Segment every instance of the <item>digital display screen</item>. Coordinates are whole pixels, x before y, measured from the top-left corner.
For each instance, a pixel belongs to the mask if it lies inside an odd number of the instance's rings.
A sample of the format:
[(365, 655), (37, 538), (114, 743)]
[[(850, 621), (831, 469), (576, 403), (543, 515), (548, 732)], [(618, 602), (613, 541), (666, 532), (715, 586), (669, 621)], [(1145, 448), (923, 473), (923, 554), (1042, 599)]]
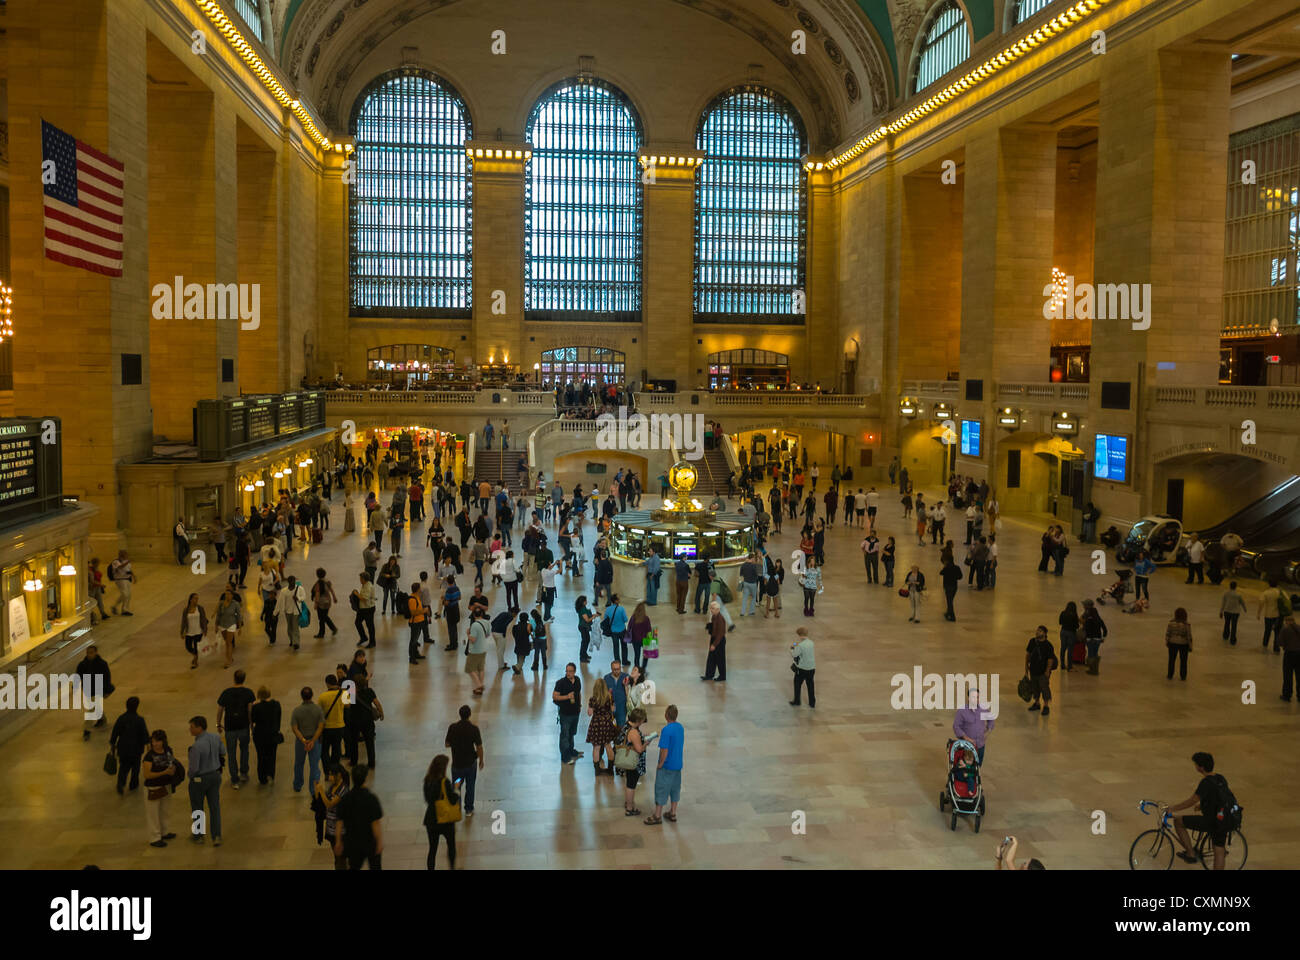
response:
[(981, 437), (981, 421), (963, 419), (961, 423), (960, 444), (960, 455), (971, 457), (978, 457), (982, 456)]
[(694, 542), (675, 542), (673, 546), (673, 553), (674, 559), (681, 558), (689, 560), (694, 559), (697, 554), (697, 544)]
[(1095, 440), (1094, 478), (1123, 483), (1128, 482), (1128, 437), (1124, 435), (1111, 435), (1098, 433)]

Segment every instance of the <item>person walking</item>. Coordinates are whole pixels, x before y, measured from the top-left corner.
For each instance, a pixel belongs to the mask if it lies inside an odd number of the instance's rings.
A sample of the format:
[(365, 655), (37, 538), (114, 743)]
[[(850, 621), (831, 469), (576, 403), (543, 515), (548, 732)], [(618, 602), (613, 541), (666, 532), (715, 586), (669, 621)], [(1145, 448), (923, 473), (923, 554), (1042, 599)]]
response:
[(166, 804), (179, 778), (184, 780), (184, 772), (180, 770), (170, 747), (164, 730), (159, 729), (152, 732), (148, 749), (143, 755), (146, 822), (151, 837), (150, 846), (158, 848), (167, 847), (167, 842), (176, 838), (176, 833), (166, 831)]
[(532, 629), (531, 620), (528, 614), (519, 611), (517, 621), (512, 628), (512, 634), (514, 642), (514, 650), (516, 657), (516, 665), (512, 668), (515, 675), (521, 675), (524, 662), (532, 648)]
[(782, 605), (781, 594), (785, 573), (782, 562), (779, 558), (773, 559), (769, 558), (763, 588), (766, 600), (764, 612), (765, 619), (775, 610), (775, 617), (780, 618)]
[(320, 706), (313, 701), (314, 694), (311, 687), (305, 686), (300, 690), (301, 704), (291, 713), (291, 730), (295, 739), (294, 779), (293, 790), (300, 793), (304, 782), (303, 773), (304, 760), (309, 761), (309, 774), (308, 785), (309, 793), (314, 793), (316, 783), (320, 780), (321, 740), (324, 730), (324, 716)]
[(1149, 592), (1149, 579), (1156, 569), (1156, 565), (1147, 550), (1143, 549), (1139, 553), (1134, 565), (1135, 595), (1135, 604), (1139, 601), (1145, 600), (1148, 606), (1150, 601)]
[(1078, 640), (1078, 635), (1081, 624), (1076, 605), (1074, 601), (1069, 601), (1058, 617), (1058, 622), (1060, 629), (1060, 650), (1059, 661), (1061, 665), (1060, 669), (1069, 673), (1072, 669), (1072, 655), (1073, 649)]
[(324, 763), (340, 763), (342, 759), (346, 725), (344, 713), (347, 705), (339, 679), (335, 674), (325, 676), (326, 689), (319, 701), (319, 707), (323, 713), (324, 728), (321, 739), (322, 749), (321, 758)]
[(1168, 651), (1168, 660), (1167, 679), (1173, 680), (1175, 660), (1178, 659), (1180, 680), (1185, 681), (1187, 677), (1187, 664), (1188, 656), (1192, 649), (1192, 635), (1185, 608), (1180, 607), (1175, 609), (1173, 618), (1167, 626), (1165, 640)]
[(105, 608), (103, 599), (105, 592), (105, 574), (100, 568), (100, 560), (97, 556), (89, 561), (87, 577), (88, 596), (97, 606), (96, 614), (101, 621), (110, 617)]
[(1032, 712), (1040, 710), (1040, 700), (1043, 717), (1049, 716), (1051, 699), (1050, 680), (1051, 671), (1058, 663), (1055, 653), (1049, 640), (1047, 626), (1040, 625), (1026, 647), (1025, 666), (1026, 674), (1029, 678), (1033, 700), (1028, 710)]
[(449, 869), (455, 870), (455, 823), (461, 819), (460, 797), (447, 775), (449, 760), (446, 754), (439, 754), (433, 758), (424, 778), (423, 787), (426, 810), (423, 822), (426, 829), (429, 845), (427, 864), (429, 870), (435, 869), (436, 854), (440, 838), (445, 839), (447, 843)]
[(444, 580), (443, 596), (441, 600), (442, 608), (442, 616), (447, 632), (448, 642), (443, 651), (457, 651), (459, 641), (458, 628), (461, 617), (460, 605), (461, 593), (454, 576), (448, 575)]
[(1275, 653), (1280, 650), (1280, 631), (1284, 618), (1292, 612), (1289, 597), (1280, 589), (1276, 578), (1269, 578), (1268, 588), (1261, 594), (1257, 609), (1257, 619), (1263, 617), (1264, 629), (1262, 646), (1267, 649), (1271, 633), (1274, 641), (1273, 648)]
[(1297, 624), (1294, 613), (1285, 616), (1280, 635), (1283, 651), (1283, 681), (1281, 699), (1290, 702), (1293, 688), (1300, 679), (1300, 628)]
[(133, 696), (126, 699), (124, 712), (115, 721), (110, 734), (109, 750), (116, 755), (118, 762), (116, 792), (122, 796), (129, 777), (129, 790), (134, 791), (138, 789), (142, 755), (150, 740), (150, 733), (145, 721), (138, 713), (140, 702), (139, 697)]
[[(229, 764), (232, 788), (238, 791), (243, 783), (248, 782), (251, 717), (250, 711), (255, 699), (254, 693), (244, 685), (246, 675), (244, 670), (238, 668), (233, 675), (234, 685), (225, 689), (218, 698), (217, 731), (224, 734)], [(237, 751), (239, 763), (235, 763)]]
[(234, 584), (227, 583), (219, 600), (216, 616), (216, 628), (220, 632), (223, 642), (223, 650), (225, 659), (224, 668), (229, 668), (233, 662), (237, 634), (243, 627), (243, 608), (241, 600), (235, 590)]
[(1100, 646), (1108, 634), (1107, 628), (1093, 600), (1089, 598), (1083, 601), (1084, 611), (1081, 619), (1086, 647), (1088, 674), (1093, 675), (1098, 675), (1100, 658), (1099, 653)]
[(811, 557), (805, 557), (805, 571), (800, 579), (800, 583), (803, 590), (804, 606), (803, 614), (810, 617), (815, 616), (815, 599), (823, 588), (822, 574), (816, 558)]
[(257, 756), (257, 773), (259, 784), (266, 785), (274, 782), (278, 747), (284, 740), (281, 730), (282, 712), (280, 703), (272, 698), (269, 688), (264, 685), (257, 689), (257, 702), (250, 708), (251, 737)]
[(814, 681), (815, 669), (815, 650), (814, 643), (806, 627), (800, 626), (796, 631), (796, 639), (791, 643), (792, 668), (794, 675), (794, 699), (789, 702), (791, 706), (801, 706), (801, 687), (806, 684), (807, 688), (809, 708), (815, 708), (816, 701)]
[(360, 870), (364, 862), (368, 863), (371, 871), (381, 870), (384, 841), (382, 825), (382, 807), (377, 797), (364, 786), (370, 772), (366, 764), (359, 764), (351, 770), (352, 790), (337, 804), (338, 817), (334, 850), (335, 856), (345, 856), (350, 870)]
[(741, 594), (741, 617), (751, 615), (757, 612), (759, 604), (759, 592), (760, 570), (756, 555), (750, 553), (741, 565), (739, 573)]
[(888, 536), (884, 544), (880, 549), (880, 561), (883, 565), (885, 573), (884, 587), (889, 588), (894, 586), (894, 573), (897, 547), (894, 536)]
[(315, 638), (320, 639), (324, 637), (326, 626), (330, 629), (332, 636), (336, 636), (338, 632), (337, 628), (330, 617), (330, 608), (338, 601), (331, 583), (326, 577), (326, 570), (322, 568), (316, 568), (316, 579), (311, 591), (311, 598), (317, 612), (318, 628)]
[(198, 593), (191, 593), (187, 599), (186, 606), (182, 613), (180, 630), (186, 652), (190, 654), (192, 659), (191, 669), (196, 669), (198, 665), (198, 647), (207, 631), (209, 624), (205, 609), (198, 603)]
[(952, 622), (956, 620), (953, 602), (959, 586), (963, 578), (963, 573), (950, 556), (941, 570), (940, 576), (943, 582), (943, 586), (947, 607), (944, 618)]
[[(656, 807), (653, 814), (643, 822), (648, 825), (660, 825), (664, 818), (673, 823), (677, 822), (677, 812), (681, 792), (682, 772), (684, 765), (684, 727), (678, 721), (678, 707), (669, 704), (665, 712), (665, 725), (659, 736), (660, 748), (654, 790)], [(664, 812), (664, 804), (670, 804), (669, 811)]]
[(1240, 615), (1246, 611), (1246, 603), (1244, 598), (1237, 590), (1238, 583), (1234, 580), (1229, 583), (1227, 591), (1222, 595), (1219, 614), (1223, 622), (1222, 638), (1235, 647), (1237, 641), (1237, 626)]
[[(214, 847), (222, 845), (222, 832), (220, 803), (221, 770), (226, 761), (226, 748), (217, 735), (209, 732), (206, 718), (198, 714), (189, 721), (189, 732), (195, 739), (188, 751), (189, 784), (188, 789), (193, 821), (196, 826), (191, 839), (202, 844), (206, 835), (212, 835)], [(205, 801), (207, 805), (206, 823), (202, 815)]]
[[(347, 726), (346, 744), (349, 766), (356, 767), (359, 761), (360, 746), (363, 742), (366, 747), (366, 766), (372, 771), (377, 767), (376, 743), (376, 722), (385, 718), (383, 707), (365, 672), (365, 666), (354, 661), (349, 676), (355, 686), (355, 703), (345, 708), (344, 720)], [(364, 656), (364, 651), (357, 651), (357, 656)]]
[(330, 851), (334, 856), (334, 870), (347, 870), (347, 861), (345, 857), (333, 852), (338, 836), (338, 806), (350, 790), (349, 775), (339, 764), (326, 764), (324, 768), (324, 777), (316, 786), (312, 801), (312, 808), (316, 818), (317, 845), (328, 841)]
[(425, 657), (420, 651), (419, 642), (422, 634), (427, 638), (427, 622), (430, 612), (423, 602), (420, 581), (411, 583), (411, 592), (407, 598), (409, 631), (408, 648), (408, 660), (411, 665), (418, 665)]
[(1190, 533), (1190, 541), (1187, 546), (1188, 568), (1188, 574), (1186, 584), (1192, 584), (1194, 579), (1199, 584), (1204, 584), (1204, 563), (1205, 545), (1201, 542), (1197, 533)]
[(956, 711), (952, 727), (955, 738), (967, 740), (976, 747), (978, 763), (982, 765), (984, 761), (987, 736), (994, 726), (994, 720), (987, 710), (983, 707), (978, 690), (972, 688), (967, 691), (967, 704)]
[(466, 658), (464, 671), (470, 678), (473, 685), (471, 693), (475, 696), (481, 696), (485, 689), (485, 665), (490, 639), (491, 627), (487, 612), (481, 609), (472, 609), (466, 636)]
[[(359, 639), (357, 646), (376, 647), (375, 628), (375, 609), (376, 599), (375, 588), (371, 578), (366, 572), (359, 575), (359, 588), (353, 591), (350, 597), (351, 604), (356, 613), (354, 623)], [(369, 635), (367, 640), (367, 630)]]
[(904, 582), (904, 593), (909, 601), (910, 609), (909, 622), (919, 623), (919, 611), (925, 588), (925, 578), (918, 566), (914, 564), (909, 571)]
[(472, 711), (468, 705), (462, 705), (458, 710), (459, 721), (450, 725), (446, 733), (444, 746), (451, 750), (451, 779), (464, 785), (464, 815), (472, 818), (474, 811), (475, 788), (477, 772), (485, 768), (485, 756), (480, 729), (470, 721)]
[(562, 764), (573, 765), (586, 754), (573, 748), (581, 709), (581, 680), (576, 677), (576, 665), (571, 662), (566, 664), (565, 676), (556, 682), (552, 695), (552, 701), (557, 704), (560, 730), (559, 739), (559, 750)]
[(536, 671), (538, 667), (538, 661), (540, 657), (542, 673), (548, 672), (549, 633), (548, 626), (543, 618), (540, 604), (534, 606), (530, 616), (530, 627), (532, 636), (533, 654), (532, 671)]
[(708, 654), (706, 660), (706, 673), (699, 678), (705, 681), (725, 682), (726, 672), (726, 638), (728, 630), (720, 605), (711, 608), (711, 616), (708, 624), (709, 636)]
[[(631, 647), (633, 664), (639, 667), (643, 665), (643, 649), (646, 638), (653, 632), (653, 626), (647, 611), (645, 602), (640, 602), (634, 609), (633, 613), (627, 624), (627, 642)], [(620, 655), (625, 657), (625, 648), (620, 641)]]
[(308, 599), (306, 590), (294, 575), (289, 575), (285, 581), (278, 595), (274, 611), (276, 615), (283, 616), (286, 626), (290, 648), (296, 652), (300, 648), (300, 640), (301, 618), (307, 610), (306, 606)]
[[(597, 778), (605, 772), (612, 776), (615, 772), (613, 743), (620, 731), (615, 721), (614, 700), (610, 689), (605, 682), (595, 682), (592, 686), (587, 706), (587, 713), (590, 718), (586, 740), (593, 747), (593, 758), (594, 772)], [(602, 766), (602, 752), (608, 755), (608, 768)]]
[[(586, 595), (580, 595), (575, 602), (574, 606), (580, 637), (580, 652), (579, 663), (585, 663), (590, 662), (589, 649), (591, 639), (592, 625), (595, 620), (595, 616), (588, 606)], [(518, 612), (513, 609), (509, 613), (511, 617)], [(504, 636), (499, 644), (504, 648)]]

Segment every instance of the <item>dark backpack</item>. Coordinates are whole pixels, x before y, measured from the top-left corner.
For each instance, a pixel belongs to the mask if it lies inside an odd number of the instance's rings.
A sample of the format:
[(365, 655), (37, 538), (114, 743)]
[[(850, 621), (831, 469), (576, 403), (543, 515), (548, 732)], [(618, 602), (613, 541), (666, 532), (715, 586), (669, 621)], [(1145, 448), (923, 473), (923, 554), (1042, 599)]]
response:
[(1235, 829), (1240, 827), (1242, 810), (1223, 776), (1215, 774), (1213, 778), (1218, 789), (1217, 809), (1213, 813), (1214, 818), (1226, 829)]
[(396, 594), (396, 602), (399, 612), (403, 618), (410, 619), (411, 613), (409, 606), (410, 595), (400, 590)]
[(607, 636), (612, 636), (612, 624), (610, 614), (606, 613), (600, 622), (599, 626), (602, 633)]

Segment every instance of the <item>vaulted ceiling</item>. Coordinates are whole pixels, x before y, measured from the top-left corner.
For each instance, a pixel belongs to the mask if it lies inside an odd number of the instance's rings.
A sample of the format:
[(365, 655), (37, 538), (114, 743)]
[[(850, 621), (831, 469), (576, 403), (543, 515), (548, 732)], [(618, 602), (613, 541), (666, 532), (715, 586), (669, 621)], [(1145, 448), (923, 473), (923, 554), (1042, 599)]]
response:
[[(702, 18), (699, 30), (735, 30), (762, 47), (785, 71), (814, 116), (806, 118), (813, 141), (827, 147), (896, 104), (916, 36), (928, 9), (938, 0), (641, 0), (582, 0), (591, 17), (616, 27), (632, 5), (641, 13), (659, 3), (690, 10)], [(324, 121), (341, 130), (359, 85), (393, 64), (376, 63), (370, 54), (427, 17), (435, 26), (452, 19), (476, 18), (483, 24), (509, 21), (510, 0), (270, 0), (276, 56), (298, 90), (321, 111)], [(1004, 0), (965, 0), (976, 39), (992, 30), (995, 3), (999, 8)], [(792, 52), (792, 34), (797, 29), (806, 35), (806, 53)], [(671, 48), (672, 36), (644, 36), (645, 45)], [(589, 50), (555, 50), (566, 64)], [(546, 0), (525, 0), (532, 11), (545, 10)], [(422, 51), (436, 60), (437, 52)]]

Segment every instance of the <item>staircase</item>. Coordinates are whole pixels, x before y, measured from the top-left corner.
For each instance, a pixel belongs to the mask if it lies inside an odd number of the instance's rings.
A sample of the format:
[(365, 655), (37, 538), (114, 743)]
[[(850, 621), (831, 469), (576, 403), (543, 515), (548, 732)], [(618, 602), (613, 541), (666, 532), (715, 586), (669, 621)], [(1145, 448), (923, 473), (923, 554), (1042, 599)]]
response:
[(520, 454), (519, 450), (495, 451), (475, 450), (474, 483), (485, 480), (493, 484), (507, 484), (517, 486), (518, 477), (516, 468)]
[(699, 480), (696, 489), (696, 495), (704, 494), (710, 497), (718, 495), (727, 496), (728, 488), (727, 480), (730, 470), (725, 453), (720, 449), (704, 450), (704, 458), (698, 462)]

